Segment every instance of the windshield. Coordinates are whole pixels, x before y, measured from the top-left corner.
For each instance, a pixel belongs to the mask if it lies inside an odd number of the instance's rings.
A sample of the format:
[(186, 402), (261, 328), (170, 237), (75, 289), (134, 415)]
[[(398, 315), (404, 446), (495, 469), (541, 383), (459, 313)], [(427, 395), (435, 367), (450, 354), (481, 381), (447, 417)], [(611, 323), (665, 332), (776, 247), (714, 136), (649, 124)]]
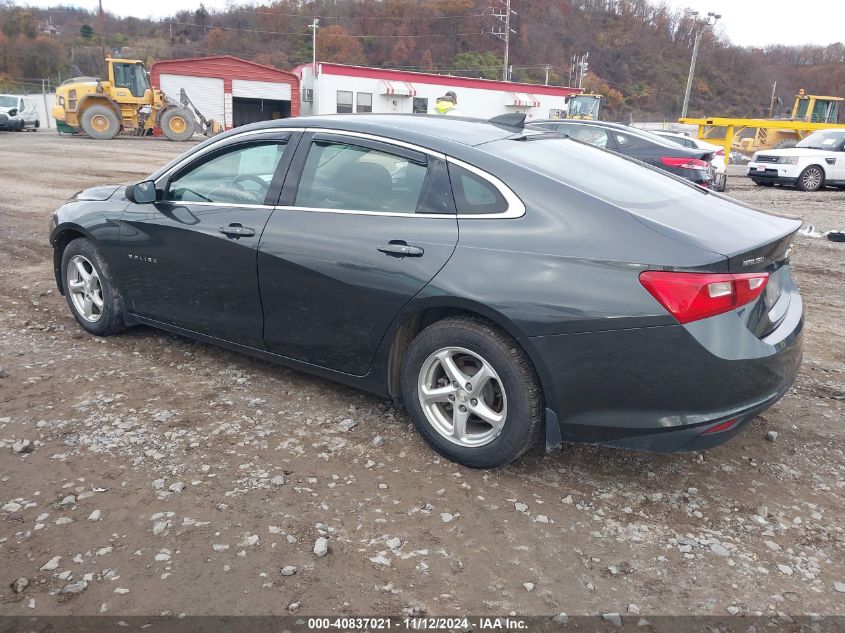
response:
[(0, 107), (9, 108), (13, 108), (18, 106), (18, 98), (13, 96), (0, 95)]
[(809, 148), (835, 150), (845, 139), (845, 130), (821, 130), (811, 134), (796, 144), (797, 148)]
[(642, 164), (612, 153), (575, 141), (562, 138), (546, 137), (523, 141), (506, 139), (484, 144), (480, 149), (551, 177), (613, 204), (627, 208), (650, 208), (656, 204), (676, 203), (681, 210), (684, 201), (703, 193), (701, 189), (653, 169), (644, 168)]
[(569, 107), (569, 115), (588, 115), (597, 117), (598, 115), (600, 104), (600, 100), (594, 97), (576, 96), (571, 99)]

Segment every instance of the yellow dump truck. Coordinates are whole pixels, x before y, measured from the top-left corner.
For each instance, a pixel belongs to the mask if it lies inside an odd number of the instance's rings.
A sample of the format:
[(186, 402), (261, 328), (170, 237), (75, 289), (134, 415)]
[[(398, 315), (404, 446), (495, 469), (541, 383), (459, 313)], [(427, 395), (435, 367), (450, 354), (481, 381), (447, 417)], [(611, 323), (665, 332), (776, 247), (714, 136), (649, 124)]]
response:
[(107, 58), (108, 80), (91, 77), (78, 77), (66, 81), (56, 89), (56, 102), (52, 112), (59, 130), (76, 133), (82, 132), (95, 139), (110, 139), (122, 132), (134, 135), (148, 134), (158, 126), (169, 140), (180, 141), (189, 140), (197, 131), (209, 136), (222, 130), (219, 122), (205, 118), (194, 106), (182, 89), (179, 102), (150, 86), (148, 71), (141, 60)]

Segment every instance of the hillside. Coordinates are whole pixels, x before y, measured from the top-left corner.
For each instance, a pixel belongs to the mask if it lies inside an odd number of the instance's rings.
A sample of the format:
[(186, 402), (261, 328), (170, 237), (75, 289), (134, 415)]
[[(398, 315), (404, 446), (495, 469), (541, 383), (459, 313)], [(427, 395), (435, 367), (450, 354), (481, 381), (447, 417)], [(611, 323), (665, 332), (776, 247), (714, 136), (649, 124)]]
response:
[[(310, 21), (319, 16), (318, 51), (319, 60), (494, 78), (501, 77), (503, 43), (489, 32), (498, 23), (487, 2), (471, 0), (377, 0), (301, 2), (286, 0), (254, 8), (234, 5), (226, 11), (212, 13), (203, 7), (160, 20), (105, 16), (104, 25), (107, 47), (120, 55), (150, 62), (161, 59), (226, 53), (287, 69), (312, 59)], [(687, 17), (648, 0), (513, 0), (514, 16), (510, 58), (514, 80), (543, 83), (547, 63), (551, 84), (569, 84), (571, 55), (589, 51), (590, 72), (585, 87), (609, 95), (612, 118), (676, 118), (680, 112), (691, 50), (692, 24)], [(845, 46), (745, 48), (734, 46), (708, 33), (703, 38), (690, 106), (690, 115), (761, 115), (768, 110), (773, 81), (778, 81), (778, 95), (788, 104), (799, 87), (814, 93), (845, 95)], [(85, 74), (98, 74), (101, 59), (99, 17), (87, 11), (60, 6), (45, 10), (16, 7), (0, 1), (0, 88), (36, 90), (45, 78), (54, 84), (72, 73), (72, 65)], [(51, 23), (61, 34), (40, 34)]]

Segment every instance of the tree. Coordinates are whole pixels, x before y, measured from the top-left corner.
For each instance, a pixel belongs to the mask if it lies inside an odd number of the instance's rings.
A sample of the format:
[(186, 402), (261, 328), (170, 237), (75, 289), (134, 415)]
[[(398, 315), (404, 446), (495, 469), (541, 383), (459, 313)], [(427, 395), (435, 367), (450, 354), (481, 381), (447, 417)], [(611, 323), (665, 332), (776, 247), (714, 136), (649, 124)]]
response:
[(228, 51), (229, 47), (229, 33), (223, 29), (215, 28), (207, 33), (204, 41), (209, 53), (224, 53)]
[(80, 35), (84, 40), (89, 40), (93, 37), (94, 33), (92, 26), (86, 23), (80, 27)]
[(466, 51), (458, 54), (453, 58), (452, 62), (453, 74), (477, 77), (487, 79), (501, 79), (502, 73), (503, 61), (494, 53), (488, 51), (483, 53)]
[(332, 25), (319, 30), (317, 36), (318, 60), (322, 61), (349, 64), (365, 64), (367, 61), (364, 55), (363, 48), (359, 40), (349, 35), (345, 28), (339, 25)]

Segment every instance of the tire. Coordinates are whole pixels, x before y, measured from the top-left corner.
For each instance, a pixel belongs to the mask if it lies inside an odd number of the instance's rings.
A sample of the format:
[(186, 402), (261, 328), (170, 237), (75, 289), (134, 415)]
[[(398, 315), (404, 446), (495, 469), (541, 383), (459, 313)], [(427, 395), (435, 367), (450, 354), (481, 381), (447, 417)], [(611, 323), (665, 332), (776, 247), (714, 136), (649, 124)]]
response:
[[(66, 301), (78, 323), (89, 333), (99, 336), (105, 336), (117, 333), (126, 329), (121, 303), (115, 290), (112, 277), (108, 266), (92, 242), (84, 238), (78, 238), (68, 243), (62, 255), (61, 271)], [(90, 276), (96, 277), (96, 283), (86, 282), (77, 265), (81, 265)], [(87, 296), (91, 296), (92, 316), (86, 316), (85, 305)], [(83, 284), (79, 292), (74, 292), (73, 287), (77, 285), (81, 280)], [(101, 306), (96, 305), (96, 298), (100, 298)]]
[(34, 129), (37, 130), (40, 128), (40, 120), (36, 119), (35, 123), (34, 124)]
[(83, 114), (81, 120), (81, 126), (84, 132), (92, 138), (99, 140), (108, 140), (113, 138), (119, 133), (120, 127), (120, 122), (117, 115), (111, 108), (101, 105), (92, 105), (87, 108)]
[(825, 176), (823, 169), (817, 165), (811, 165), (803, 170), (796, 181), (796, 187), (802, 191), (817, 191), (823, 187)]
[[(513, 339), (487, 321), (471, 317), (456, 317), (437, 322), (420, 332), (411, 343), (403, 363), (401, 385), (404, 402), (414, 426), (431, 447), (446, 458), (470, 468), (497, 468), (515, 460), (537, 442), (543, 418), (542, 395), (534, 369), (524, 353)], [(453, 366), (470, 382), (455, 389), (439, 359), (443, 354), (451, 358)], [(466, 433), (455, 435), (455, 406), (465, 406), (467, 413)], [(492, 371), (480, 390), (472, 388), (471, 381), (482, 366)], [(437, 401), (424, 406), (422, 400), (423, 388), (436, 391)], [(481, 420), (473, 411), (481, 411), (490, 418), (497, 416), (501, 421), (495, 426)]]
[(191, 139), (194, 134), (194, 121), (192, 116), (186, 109), (174, 107), (165, 111), (160, 119), (159, 124), (164, 135), (169, 139), (173, 141), (186, 141)]

